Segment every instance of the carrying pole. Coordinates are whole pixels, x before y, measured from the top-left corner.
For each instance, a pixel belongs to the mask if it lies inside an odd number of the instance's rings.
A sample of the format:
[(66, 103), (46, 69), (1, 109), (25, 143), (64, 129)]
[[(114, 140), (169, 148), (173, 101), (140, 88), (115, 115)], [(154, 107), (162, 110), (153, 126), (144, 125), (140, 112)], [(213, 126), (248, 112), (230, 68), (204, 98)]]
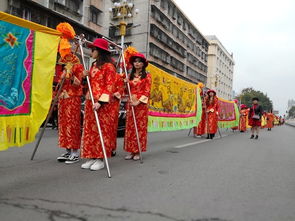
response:
[(35, 146), (34, 150), (32, 154), (31, 159), (32, 160), (34, 159), (35, 155), (40, 143), (45, 131), (46, 127), (51, 116), (55, 106), (56, 105), (60, 94), (65, 80), (65, 77), (64, 77), (59, 85), (59, 88), (57, 94), (55, 96), (49, 112), (47, 116), (46, 120), (42, 129), (39, 137)]

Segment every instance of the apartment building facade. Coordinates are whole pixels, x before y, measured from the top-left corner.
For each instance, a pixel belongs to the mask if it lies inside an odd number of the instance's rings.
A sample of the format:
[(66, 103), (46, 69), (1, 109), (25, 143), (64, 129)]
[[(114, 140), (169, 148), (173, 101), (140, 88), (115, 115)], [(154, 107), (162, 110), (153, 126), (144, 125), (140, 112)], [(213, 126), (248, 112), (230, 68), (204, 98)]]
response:
[(207, 40), (209, 41), (208, 64), (207, 87), (216, 90), (217, 96), (225, 99), (229, 100), (233, 99), (233, 86), (234, 68), (235, 62), (234, 64), (233, 54), (230, 54), (218, 39), (216, 36), (206, 36)]
[[(0, 10), (5, 12), (42, 25), (55, 29), (58, 24), (62, 22), (67, 22), (71, 24), (75, 30), (76, 34), (84, 34), (86, 38), (91, 41), (96, 37), (100, 37), (107, 33), (103, 33), (103, 27), (105, 15), (104, 10), (104, 0), (34, 0), (2, 0), (0, 4)], [(86, 48), (84, 48), (86, 55), (86, 64), (89, 64), (90, 60), (89, 56), (91, 52)]]
[[(124, 39), (126, 43), (135, 47), (141, 52), (145, 54), (150, 62), (155, 65), (173, 75), (195, 83), (200, 82), (206, 83), (207, 79), (207, 60), (209, 43), (201, 33), (172, 0), (138, 0), (129, 2), (134, 3), (134, 10), (139, 9), (139, 14), (125, 20), (127, 23), (127, 34)], [(120, 43), (120, 35), (117, 27), (119, 20), (111, 15), (105, 21), (112, 24), (109, 28), (109, 37)], [(112, 8), (114, 3), (119, 1), (106, 1), (106, 8)]]

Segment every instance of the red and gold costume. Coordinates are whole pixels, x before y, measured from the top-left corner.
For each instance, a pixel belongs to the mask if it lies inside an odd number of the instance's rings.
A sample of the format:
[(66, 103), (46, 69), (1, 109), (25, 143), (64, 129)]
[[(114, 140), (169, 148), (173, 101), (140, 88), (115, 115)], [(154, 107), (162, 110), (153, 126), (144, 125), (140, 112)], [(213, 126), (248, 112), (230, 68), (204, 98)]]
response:
[[(141, 77), (135, 78), (129, 82), (132, 96), (132, 98), (135, 102), (137, 100), (141, 102), (136, 106), (134, 106), (135, 117), (136, 119), (139, 136), (141, 149), (142, 153), (146, 151), (147, 143), (147, 138), (148, 116), (148, 103), (150, 94), (151, 86), (151, 76), (147, 72), (147, 76), (142, 80)], [(126, 128), (124, 140), (124, 150), (131, 153), (135, 154), (139, 152), (137, 141), (136, 133), (131, 108), (130, 102), (128, 102), (127, 105)]]
[[(98, 68), (95, 63), (91, 66), (89, 77), (92, 91), (95, 102), (103, 102), (101, 106), (97, 111), (102, 133), (106, 151), (107, 157), (111, 156), (113, 134), (114, 124), (113, 117), (111, 109), (112, 109), (112, 99), (114, 88), (114, 83), (116, 79), (116, 71), (114, 65), (110, 63), (107, 63)], [(81, 155), (82, 158), (104, 158), (102, 147), (94, 114), (92, 102), (91, 103), (89, 92), (86, 95), (85, 111), (82, 140)]]
[(244, 109), (240, 110), (240, 117), (239, 128), (241, 132), (243, 132), (247, 131), (247, 122), (249, 110), (247, 109)]
[(213, 99), (208, 97), (205, 102), (206, 103), (207, 121), (207, 128), (206, 130), (207, 134), (214, 134), (217, 132), (218, 126), (218, 112), (219, 106), (218, 99), (215, 94), (215, 97), (214, 95)]
[(65, 79), (59, 98), (58, 105), (59, 143), (59, 146), (63, 148), (72, 149), (79, 149), (81, 142), (81, 104), (82, 88), (81, 84), (83, 72), (83, 67), (80, 63), (78, 57), (72, 54), (69, 54), (62, 58), (59, 62), (65, 65), (65, 69), (57, 74), (57, 81), (61, 82), (62, 75), (64, 75)]
[(270, 113), (267, 113), (266, 115), (267, 119), (266, 117), (267, 121), (267, 126), (265, 126), (269, 129), (273, 128), (274, 126), (274, 118), (275, 118), (274, 114)]
[(202, 113), (201, 120), (198, 125), (198, 127), (194, 127), (194, 134), (198, 136), (200, 136), (206, 133), (206, 110), (203, 105), (202, 109)]
[(114, 89), (113, 100), (111, 104), (113, 106), (111, 109), (114, 123), (113, 124), (114, 128), (113, 129), (113, 137), (111, 140), (112, 144), (111, 145), (113, 151), (116, 150), (117, 144), (117, 138), (118, 120), (119, 120), (118, 116), (120, 108), (120, 101), (124, 93), (124, 83), (122, 75), (116, 74), (116, 80), (114, 84)]

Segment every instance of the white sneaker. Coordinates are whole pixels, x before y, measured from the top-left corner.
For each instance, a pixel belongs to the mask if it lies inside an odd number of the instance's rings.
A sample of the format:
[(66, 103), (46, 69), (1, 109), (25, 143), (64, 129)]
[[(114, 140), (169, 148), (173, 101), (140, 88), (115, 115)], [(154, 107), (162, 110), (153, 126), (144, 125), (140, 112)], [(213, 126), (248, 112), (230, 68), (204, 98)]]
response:
[(85, 169), (90, 169), (90, 168), (96, 161), (96, 159), (92, 159), (88, 160), (80, 166), (82, 167), (80, 168)]
[(137, 161), (140, 160), (140, 155), (139, 154), (135, 154), (133, 158), (133, 160)]
[(91, 165), (90, 170), (96, 171), (104, 168), (104, 162), (101, 160), (99, 159), (97, 160)]
[(126, 160), (130, 160), (133, 159), (134, 155), (135, 154), (130, 154), (126, 155), (124, 159)]

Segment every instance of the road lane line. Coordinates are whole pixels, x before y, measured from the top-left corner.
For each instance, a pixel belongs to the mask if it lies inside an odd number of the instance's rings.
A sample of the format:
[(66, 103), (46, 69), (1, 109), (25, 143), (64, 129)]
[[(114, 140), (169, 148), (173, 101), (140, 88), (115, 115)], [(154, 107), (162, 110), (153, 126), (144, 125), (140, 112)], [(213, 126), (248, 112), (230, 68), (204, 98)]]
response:
[[(213, 140), (209, 139), (206, 139), (206, 140), (197, 141), (192, 143), (189, 143), (181, 145), (176, 146), (173, 148), (177, 148), (176, 149), (185, 147), (190, 146), (197, 144), (208, 142)], [(228, 134), (224, 134), (223, 136), (222, 134), (222, 138), (229, 136)], [(214, 138), (216, 139), (220, 139), (219, 135), (218, 137)]]
[(189, 143), (181, 145), (176, 146), (173, 148), (181, 148), (194, 145), (197, 144), (204, 143), (210, 141), (209, 139), (207, 140), (203, 140), (191, 143)]

